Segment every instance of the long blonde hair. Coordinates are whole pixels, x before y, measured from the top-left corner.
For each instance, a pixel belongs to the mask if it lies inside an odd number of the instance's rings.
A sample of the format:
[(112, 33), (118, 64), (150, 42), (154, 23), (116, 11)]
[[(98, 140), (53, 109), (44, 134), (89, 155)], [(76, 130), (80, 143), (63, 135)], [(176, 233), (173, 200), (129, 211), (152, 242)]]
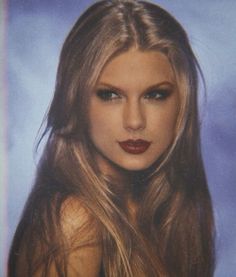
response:
[[(208, 190), (201, 156), (197, 101), (199, 67), (183, 28), (172, 16), (159, 6), (145, 1), (106, 0), (95, 3), (78, 19), (64, 43), (60, 58), (54, 97), (48, 115), (45, 133), (50, 134), (38, 170), (35, 185), (27, 203), (13, 242), (9, 263), (10, 276), (14, 276), (17, 257), (13, 254), (21, 247), (23, 239), (30, 238), (34, 241), (47, 240), (48, 246), (46, 258), (50, 261), (54, 259), (57, 265), (57, 270), (62, 276), (66, 276), (66, 256), (62, 246), (59, 234), (61, 204), (70, 196), (79, 197), (98, 223), (102, 233), (103, 261), (103, 271), (106, 276), (113, 277), (148, 276), (212, 276), (214, 267), (214, 228), (211, 201)], [(143, 51), (158, 50), (168, 57), (174, 70), (181, 101), (174, 141), (153, 166), (139, 174), (139, 178), (134, 179), (136, 193), (140, 203), (137, 215), (137, 227), (129, 223), (125, 209), (110, 180), (100, 172), (93, 158), (93, 151), (88, 132), (88, 100), (103, 68), (113, 58), (134, 46)], [(28, 249), (29, 277), (34, 271), (32, 250)], [(41, 263), (45, 265), (45, 277), (50, 263), (41, 258)], [(52, 212), (50, 203), (54, 203), (57, 211)], [(33, 218), (37, 212), (38, 219)]]

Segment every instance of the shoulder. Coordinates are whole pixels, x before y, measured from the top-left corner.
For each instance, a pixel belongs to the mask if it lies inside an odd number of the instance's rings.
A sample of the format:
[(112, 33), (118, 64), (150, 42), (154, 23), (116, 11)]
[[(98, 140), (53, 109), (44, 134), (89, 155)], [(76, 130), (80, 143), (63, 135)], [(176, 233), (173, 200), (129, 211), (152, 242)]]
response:
[(98, 220), (90, 210), (86, 206), (83, 201), (76, 197), (70, 197), (63, 201), (61, 206), (60, 213), (60, 223), (63, 234), (67, 240), (71, 241), (75, 238), (78, 243), (85, 244), (85, 242), (97, 244), (101, 244), (101, 228), (99, 224), (98, 225)]
[(49, 199), (41, 200), (39, 209), (36, 201), (30, 201), (34, 203), (27, 207), (27, 213), (25, 213), (21, 224), (18, 228), (13, 242), (9, 259), (9, 274), (13, 276), (62, 276), (58, 273), (63, 272), (67, 269), (67, 275), (72, 277), (77, 276), (83, 276), (94, 277), (98, 276), (101, 267), (102, 259), (102, 242), (100, 229), (93, 214), (79, 198), (75, 197), (68, 197), (62, 201), (62, 196), (54, 195), (54, 197)]
[(62, 203), (61, 210), (61, 223), (62, 231), (66, 239), (67, 245), (70, 249), (68, 259), (68, 270), (69, 276), (81, 276), (98, 276), (100, 269), (102, 261), (102, 250), (101, 233), (97, 221), (89, 210), (85, 206), (83, 202), (77, 198), (73, 197), (70, 197)]
[[(60, 211), (60, 221), (63, 232), (68, 238), (74, 235), (79, 234), (85, 229), (89, 226), (90, 226), (89, 230), (89, 234), (92, 235), (92, 232), (95, 227), (95, 223), (96, 221), (94, 217), (90, 211), (85, 206), (83, 202), (79, 199), (75, 197), (69, 197), (62, 203)], [(94, 234), (95, 236), (95, 231)]]

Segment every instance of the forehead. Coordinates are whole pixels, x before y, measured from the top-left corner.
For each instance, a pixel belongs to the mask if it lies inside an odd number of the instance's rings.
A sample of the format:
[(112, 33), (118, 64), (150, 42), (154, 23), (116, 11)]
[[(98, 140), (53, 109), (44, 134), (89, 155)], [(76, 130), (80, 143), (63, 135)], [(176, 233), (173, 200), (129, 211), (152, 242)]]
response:
[(131, 86), (142, 87), (142, 86), (164, 82), (174, 82), (175, 80), (173, 70), (171, 65), (167, 57), (163, 53), (156, 51), (146, 51), (144, 52), (136, 49), (132, 49), (119, 55), (112, 59), (104, 68), (101, 73), (98, 83), (108, 83), (117, 86), (129, 87)]

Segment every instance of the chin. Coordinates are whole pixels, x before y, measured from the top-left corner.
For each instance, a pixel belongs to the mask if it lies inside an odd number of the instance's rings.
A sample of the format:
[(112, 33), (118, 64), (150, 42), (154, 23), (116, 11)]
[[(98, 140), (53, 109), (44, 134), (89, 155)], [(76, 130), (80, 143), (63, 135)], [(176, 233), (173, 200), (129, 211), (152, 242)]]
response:
[(142, 163), (138, 161), (128, 163), (127, 160), (126, 162), (121, 164), (117, 164), (119, 167), (127, 171), (140, 171), (148, 169), (154, 162), (152, 163)]

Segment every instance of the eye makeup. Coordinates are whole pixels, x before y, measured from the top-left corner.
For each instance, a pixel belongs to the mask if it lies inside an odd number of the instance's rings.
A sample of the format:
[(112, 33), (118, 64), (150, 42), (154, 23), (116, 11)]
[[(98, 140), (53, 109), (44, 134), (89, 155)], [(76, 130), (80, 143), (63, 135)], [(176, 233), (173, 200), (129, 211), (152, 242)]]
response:
[(172, 91), (172, 89), (168, 88), (154, 88), (149, 91), (145, 93), (144, 98), (150, 100), (157, 100), (162, 101), (166, 99), (171, 95)]
[[(144, 99), (152, 101), (163, 101), (169, 97), (172, 93), (174, 88), (172, 84), (170, 83), (164, 83), (161, 84), (152, 86), (146, 89), (140, 96)], [(126, 95), (125, 92), (121, 92), (120, 90), (115, 88), (111, 86), (103, 87), (97, 89), (96, 94), (97, 97), (102, 101), (112, 101), (117, 100), (122, 98), (122, 96)]]
[(96, 93), (97, 97), (101, 99), (103, 101), (111, 101), (116, 99), (120, 99), (122, 97), (119, 94), (119, 93), (112, 89), (108, 88), (100, 88), (102, 89), (98, 89)]

